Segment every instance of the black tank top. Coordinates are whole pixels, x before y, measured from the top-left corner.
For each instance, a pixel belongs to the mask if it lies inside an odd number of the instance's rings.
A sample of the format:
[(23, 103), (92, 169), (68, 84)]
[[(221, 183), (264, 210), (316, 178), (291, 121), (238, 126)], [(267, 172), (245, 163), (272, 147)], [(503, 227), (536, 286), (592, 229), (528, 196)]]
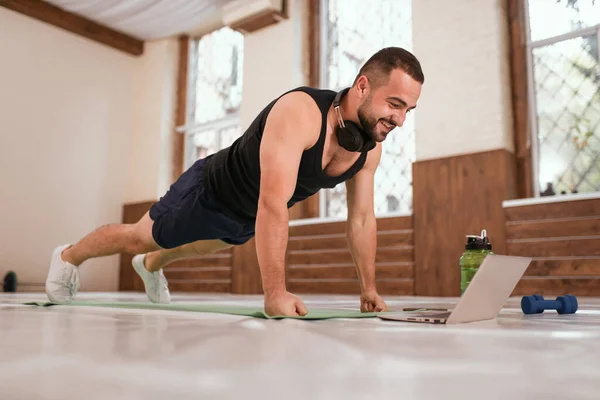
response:
[[(259, 159), (260, 145), (267, 118), (271, 109), (279, 98), (276, 98), (262, 110), (244, 133), (229, 147), (219, 151), (207, 157), (205, 166), (204, 181), (205, 188), (217, 203), (224, 213), (241, 222), (248, 223), (254, 222), (256, 218), (260, 184), (260, 163)], [(354, 176), (364, 165), (368, 152), (363, 152), (352, 166), (343, 174), (333, 177), (326, 175), (322, 168), (322, 159), (327, 127), (327, 114), (337, 92), (306, 87), (299, 87), (283, 94), (295, 91), (301, 91), (311, 96), (319, 107), (322, 115), (321, 129), (319, 138), (315, 145), (303, 152), (300, 163), (295, 190), (287, 205), (288, 209), (295, 204), (311, 196), (323, 188), (332, 188)]]

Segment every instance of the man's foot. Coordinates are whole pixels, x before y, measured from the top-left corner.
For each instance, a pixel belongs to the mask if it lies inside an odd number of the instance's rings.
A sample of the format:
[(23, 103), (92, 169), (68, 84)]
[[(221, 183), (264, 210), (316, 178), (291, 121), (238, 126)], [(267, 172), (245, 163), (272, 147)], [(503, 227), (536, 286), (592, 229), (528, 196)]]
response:
[(168, 287), (168, 283), (163, 273), (162, 269), (155, 272), (150, 272), (146, 269), (144, 264), (145, 258), (145, 254), (140, 254), (133, 257), (132, 263), (133, 267), (144, 283), (147, 296), (154, 303), (161, 303), (166, 304), (170, 303), (170, 293)]
[(61, 256), (62, 252), (71, 245), (61, 245), (54, 249), (51, 260), (50, 269), (47, 278), (45, 287), (46, 293), (51, 302), (62, 304), (71, 302), (74, 298), (80, 286), (79, 277), (79, 271), (77, 267), (63, 260)]

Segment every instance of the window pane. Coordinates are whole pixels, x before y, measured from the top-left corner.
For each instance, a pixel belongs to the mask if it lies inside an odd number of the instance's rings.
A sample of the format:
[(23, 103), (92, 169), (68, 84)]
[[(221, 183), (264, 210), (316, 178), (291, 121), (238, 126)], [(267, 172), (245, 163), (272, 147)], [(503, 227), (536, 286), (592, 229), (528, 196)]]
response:
[[(326, 66), (322, 86), (337, 90), (352, 84), (360, 68), (372, 54), (384, 47), (394, 46), (412, 50), (412, 17), (411, 0), (327, 0), (326, 7), (328, 15), (326, 53), (323, 60)], [(394, 129), (383, 144), (383, 153), (375, 177), (375, 211), (377, 215), (400, 212), (404, 213), (412, 211), (412, 164), (415, 159), (414, 126), (414, 113), (407, 115), (404, 127)], [(347, 213), (345, 190), (345, 185), (338, 185), (335, 189), (323, 191), (325, 206), (325, 217), (345, 217)]]
[(586, 37), (580, 37), (539, 48), (533, 49), (535, 90), (538, 125), (539, 157), (539, 182), (542, 193), (551, 183), (556, 193), (577, 191), (581, 192), (600, 191), (600, 64), (598, 58), (598, 43), (596, 35)]
[(230, 121), (226, 121), (217, 128), (209, 128), (193, 134), (188, 134), (186, 146), (188, 154), (187, 167), (188, 167), (199, 158), (203, 158), (220, 150), (228, 147), (241, 135), (241, 131), (238, 119), (233, 119)]
[(536, 41), (552, 37), (595, 25), (600, 23), (600, 1), (596, 0), (529, 0), (529, 5), (531, 40)]
[(193, 99), (191, 123), (203, 123), (213, 121), (238, 112), (241, 103), (242, 91), (243, 34), (226, 27), (202, 37), (196, 44), (197, 48), (197, 57), (194, 61), (193, 72)]
[(328, 25), (327, 70), (324, 85), (335, 90), (348, 86), (352, 83), (359, 69), (372, 54), (383, 47), (392, 46), (402, 47), (410, 50), (412, 46), (412, 17), (411, 0), (328, 0)]

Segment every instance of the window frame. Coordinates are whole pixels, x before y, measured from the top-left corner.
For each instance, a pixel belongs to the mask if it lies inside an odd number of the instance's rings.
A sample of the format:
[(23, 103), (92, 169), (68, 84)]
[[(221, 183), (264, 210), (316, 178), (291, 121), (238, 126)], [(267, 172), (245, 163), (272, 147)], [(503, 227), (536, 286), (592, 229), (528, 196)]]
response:
[[(340, 90), (344, 88), (335, 88), (329, 87), (327, 66), (328, 36), (328, 27), (329, 13), (328, 0), (312, 0), (311, 9), (318, 6), (318, 15), (312, 17), (316, 22), (319, 34), (314, 36), (319, 42), (313, 50), (317, 58), (316, 65), (311, 68), (317, 72), (317, 78), (313, 81), (314, 85), (323, 88), (327, 87), (331, 90)], [(347, 217), (331, 216), (326, 216), (327, 212), (327, 197), (325, 189), (319, 192), (318, 203), (319, 216), (315, 218), (323, 222), (334, 222)], [(412, 212), (398, 211), (377, 214), (377, 219), (381, 218), (402, 217), (412, 215)], [(414, 201), (414, 192), (411, 195), (411, 201)], [(375, 193), (378, 187), (375, 186)], [(412, 178), (411, 180), (411, 189), (412, 187)], [(416, 134), (416, 126), (415, 128), (415, 136)]]
[[(187, 64), (186, 104), (185, 111), (185, 124), (176, 127), (176, 133), (182, 135), (183, 148), (182, 150), (183, 154), (182, 161), (184, 170), (190, 167), (197, 159), (192, 156), (194, 148), (193, 143), (193, 138), (196, 133), (213, 129), (218, 130), (230, 127), (237, 126), (241, 130), (241, 102), (240, 108), (235, 112), (207, 122), (193, 122), (196, 104), (196, 76), (199, 48), (198, 44), (203, 37), (212, 33), (228, 27), (227, 25), (223, 25), (201, 35), (195, 36), (190, 38), (187, 50), (188, 57)], [(220, 138), (220, 131), (217, 133)]]
[(589, 36), (596, 32), (598, 43), (598, 56), (600, 60), (600, 23), (595, 25), (575, 30), (543, 39), (534, 41), (531, 38), (531, 31), (529, 5), (529, 0), (522, 0), (520, 5), (524, 16), (523, 26), (524, 32), (526, 59), (526, 82), (521, 82), (527, 86), (527, 101), (528, 107), (527, 111), (528, 117), (527, 119), (529, 127), (527, 134), (527, 140), (530, 146), (531, 169), (527, 172), (530, 174), (533, 197), (538, 198), (541, 192), (539, 179), (540, 171), (540, 148), (538, 138), (538, 129), (537, 106), (535, 87), (535, 81), (533, 55), (533, 51), (537, 48), (544, 47), (564, 41), (584, 36)]

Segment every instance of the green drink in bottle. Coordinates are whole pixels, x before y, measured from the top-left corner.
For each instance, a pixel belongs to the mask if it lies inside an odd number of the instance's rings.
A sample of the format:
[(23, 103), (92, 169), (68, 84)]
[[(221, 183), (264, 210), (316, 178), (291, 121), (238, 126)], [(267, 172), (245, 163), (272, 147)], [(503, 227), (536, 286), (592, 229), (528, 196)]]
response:
[(492, 254), (492, 246), (486, 234), (485, 228), (481, 233), (481, 236), (471, 235), (467, 235), (467, 243), (465, 247), (465, 251), (460, 258), (459, 263), (461, 270), (461, 295), (462, 295), (476, 273), (479, 267), (487, 255)]

